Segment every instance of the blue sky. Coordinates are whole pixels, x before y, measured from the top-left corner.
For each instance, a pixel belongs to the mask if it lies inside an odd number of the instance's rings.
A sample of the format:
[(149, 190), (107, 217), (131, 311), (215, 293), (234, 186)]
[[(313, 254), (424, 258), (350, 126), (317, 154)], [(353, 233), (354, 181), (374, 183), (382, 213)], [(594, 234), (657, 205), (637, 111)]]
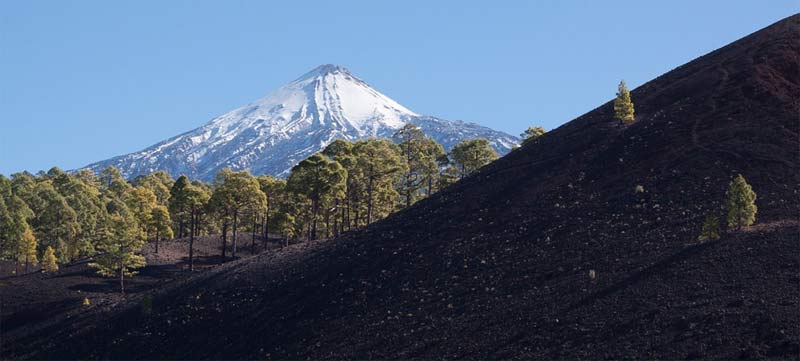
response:
[(342, 64), (365, 81), (415, 112), (448, 118), (472, 121), (514, 134), (535, 123), (552, 129), (612, 98), (620, 78), (635, 87), (675, 67), (799, 11), (797, 0), (743, 1), (349, 1), (62, 1), (32, 1), (0, 1), (0, 174), (47, 169), (55, 165), (68, 169), (140, 149), (198, 126), (227, 111), (256, 99), (322, 63)]

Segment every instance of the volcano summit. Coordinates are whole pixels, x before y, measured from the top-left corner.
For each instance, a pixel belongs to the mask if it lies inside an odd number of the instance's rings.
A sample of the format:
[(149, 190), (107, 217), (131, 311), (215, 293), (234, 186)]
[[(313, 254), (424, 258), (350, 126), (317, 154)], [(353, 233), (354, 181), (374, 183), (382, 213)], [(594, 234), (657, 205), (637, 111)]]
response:
[(86, 167), (97, 172), (112, 164), (129, 178), (163, 169), (174, 176), (183, 175), (208, 181), (221, 169), (247, 170), (255, 174), (286, 175), (295, 164), (323, 148), (336, 139), (355, 140), (373, 137), (388, 137), (408, 122), (414, 124), (448, 150), (462, 140), (479, 137), (486, 138), (500, 155), (506, 154), (520, 140), (516, 137), (469, 122), (447, 120), (415, 113), (374, 89), (341, 66), (328, 64), (316, 68), (261, 99), (220, 116), (198, 128), (156, 144), (143, 150), (91, 164)]

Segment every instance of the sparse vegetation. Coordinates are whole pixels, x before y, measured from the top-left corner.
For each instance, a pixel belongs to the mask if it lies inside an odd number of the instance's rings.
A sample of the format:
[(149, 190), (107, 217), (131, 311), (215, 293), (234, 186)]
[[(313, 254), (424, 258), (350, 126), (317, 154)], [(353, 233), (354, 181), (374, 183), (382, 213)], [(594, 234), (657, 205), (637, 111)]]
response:
[(751, 225), (755, 222), (757, 210), (755, 202), (757, 197), (751, 186), (747, 182), (743, 176), (739, 173), (732, 181), (729, 186), (726, 205), (728, 213), (727, 218), (728, 229), (740, 229)]

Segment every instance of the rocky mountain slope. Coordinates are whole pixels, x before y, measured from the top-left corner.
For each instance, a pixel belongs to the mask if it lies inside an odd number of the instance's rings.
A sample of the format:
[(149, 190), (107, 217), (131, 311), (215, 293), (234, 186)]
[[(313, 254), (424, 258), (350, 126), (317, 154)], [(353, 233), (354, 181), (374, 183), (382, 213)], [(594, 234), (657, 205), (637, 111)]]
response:
[(487, 138), (500, 154), (506, 154), (520, 140), (513, 136), (468, 122), (447, 120), (415, 113), (377, 91), (342, 67), (328, 64), (316, 68), (267, 96), (216, 118), (201, 127), (159, 143), (141, 151), (94, 163), (86, 167), (97, 172), (110, 165), (116, 166), (129, 178), (163, 169), (176, 177), (182, 174), (208, 181), (222, 168), (238, 170), (247, 169), (252, 173), (285, 176), (296, 163), (321, 150), (335, 139), (357, 140), (372, 137), (389, 137), (406, 123), (414, 123), (448, 150), (461, 140), (478, 137)]
[[(134, 299), (129, 307), (106, 313), (87, 313), (23, 338), (5, 337), (5, 358), (231, 359), (586, 359), (798, 358), (800, 351), (800, 244), (798, 240), (800, 113), (800, 16), (795, 15), (680, 67), (632, 91), (638, 119), (630, 126), (614, 120), (612, 103), (607, 103), (504, 157), (454, 185), (365, 229), (332, 240), (307, 243), (237, 261), (157, 292), (152, 313), (144, 314)], [(726, 232), (720, 240), (699, 244), (696, 239), (706, 213), (722, 215), (721, 207), (730, 179), (741, 172), (759, 195), (757, 224), (747, 230)]]

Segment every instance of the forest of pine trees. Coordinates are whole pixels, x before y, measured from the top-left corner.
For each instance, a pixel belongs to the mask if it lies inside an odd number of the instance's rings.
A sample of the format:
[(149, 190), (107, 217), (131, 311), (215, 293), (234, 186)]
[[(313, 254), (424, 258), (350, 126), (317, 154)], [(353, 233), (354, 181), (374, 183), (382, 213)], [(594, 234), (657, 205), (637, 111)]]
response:
[(392, 139), (371, 139), (354, 142), (338, 140), (296, 165), (286, 179), (252, 175), (246, 171), (221, 170), (211, 184), (181, 176), (175, 179), (161, 170), (126, 181), (118, 169), (110, 167), (97, 174), (85, 169), (71, 174), (56, 168), (35, 175), (25, 172), (0, 177), (0, 258), (15, 260), (23, 269), (40, 262), (47, 262), (50, 270), (56, 269), (56, 263), (67, 263), (83, 257), (94, 256), (91, 266), (104, 276), (118, 278), (124, 291), (124, 279), (146, 263), (140, 252), (145, 242), (153, 242), (157, 253), (159, 242), (176, 237), (189, 237), (188, 266), (193, 269), (194, 238), (201, 235), (220, 235), (222, 259), (236, 258), (237, 249), (246, 242), (255, 249), (257, 239), (265, 243), (268, 237), (307, 240), (331, 237), (348, 231), (362, 228), (400, 209), (408, 207), (497, 158), (486, 139), (473, 139), (462, 142), (449, 154), (437, 143), (411, 124), (396, 132)]

